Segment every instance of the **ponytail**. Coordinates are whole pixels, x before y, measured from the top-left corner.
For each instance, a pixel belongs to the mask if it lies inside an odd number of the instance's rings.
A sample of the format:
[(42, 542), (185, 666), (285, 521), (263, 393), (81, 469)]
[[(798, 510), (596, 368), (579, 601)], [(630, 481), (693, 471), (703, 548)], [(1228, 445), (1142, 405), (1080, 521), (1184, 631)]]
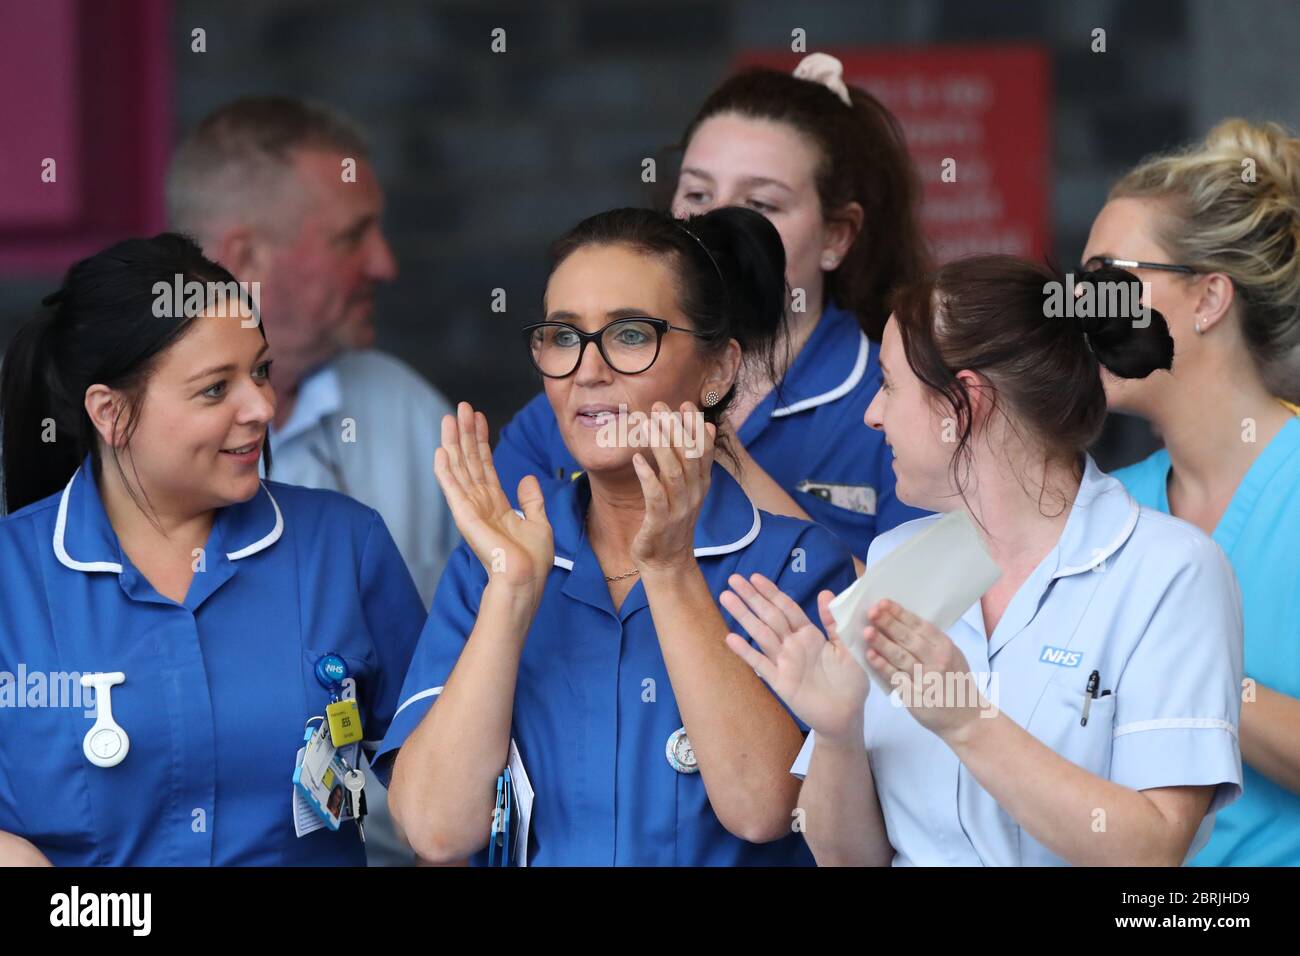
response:
[(5, 350), (0, 375), (0, 432), (2, 436), (4, 513), (10, 513), (57, 490), (68, 480), (86, 452), (77, 437), (75, 420), (58, 379), (53, 344), (59, 296), (48, 296), (37, 314), (20, 328)]

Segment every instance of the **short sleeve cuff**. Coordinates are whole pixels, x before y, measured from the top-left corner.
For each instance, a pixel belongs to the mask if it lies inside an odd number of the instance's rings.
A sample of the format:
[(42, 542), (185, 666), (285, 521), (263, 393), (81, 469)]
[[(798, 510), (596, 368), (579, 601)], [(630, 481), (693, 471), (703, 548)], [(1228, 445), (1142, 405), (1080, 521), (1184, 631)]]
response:
[(1112, 751), (1111, 780), (1137, 790), (1177, 786), (1217, 786), (1207, 814), (1208, 818), (1232, 802), (1241, 794), (1243, 777), (1240, 751), (1235, 726), (1226, 720), (1213, 718), (1166, 718), (1124, 724), (1116, 727)]
[(389, 786), (393, 761), (398, 750), (418, 725), (442, 691), (442, 685), (415, 693), (401, 702), (377, 751), (371, 760), (372, 769), (385, 787)]

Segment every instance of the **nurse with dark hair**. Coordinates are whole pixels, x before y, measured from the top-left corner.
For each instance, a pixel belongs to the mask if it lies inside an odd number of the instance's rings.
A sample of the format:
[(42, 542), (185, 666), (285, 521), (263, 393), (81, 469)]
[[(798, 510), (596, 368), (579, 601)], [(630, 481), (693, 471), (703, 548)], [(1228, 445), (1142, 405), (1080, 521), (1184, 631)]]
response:
[[(723, 206), (745, 206), (769, 218), (784, 243), (789, 318), (775, 342), (775, 364), (750, 355), (743, 363), (736, 394), (720, 427), (735, 438), (735, 460), (723, 462), (755, 501), (768, 511), (814, 520), (828, 529), (860, 559), (875, 535), (924, 513), (901, 502), (895, 493), (891, 453), (881, 434), (860, 427), (862, 414), (880, 387), (879, 349), (892, 289), (922, 274), (928, 258), (918, 219), (919, 184), (896, 120), (873, 96), (844, 82), (838, 59), (813, 53), (791, 75), (768, 69), (747, 70), (730, 78), (710, 94), (685, 129), (680, 173), (671, 205), (675, 216), (697, 215)], [(567, 448), (544, 394), (537, 397), (504, 427), (494, 455), (507, 490), (525, 474), (566, 481), (580, 467)]]
[[(850, 555), (827, 531), (810, 522), (764, 512), (716, 460), (735, 446), (718, 438), (718, 427), (737, 394), (736, 375), (743, 360), (765, 361), (782, 326), (784, 256), (779, 234), (765, 218), (750, 210), (727, 208), (681, 222), (651, 210), (619, 209), (586, 219), (555, 244), (542, 321), (525, 329), (530, 357), (545, 381), (547, 407), (582, 474), (544, 486), (532, 475), (514, 484), (522, 513), (514, 511), (488, 444), (488, 422), (466, 404), (445, 421), (435, 467), (464, 540), (441, 582), (376, 767), (381, 773), (394, 756), (389, 805), (420, 856), (434, 862), (491, 862), (487, 848), (498, 777), (516, 752), (534, 791), (529, 840), (519, 839), (517, 861), (535, 865), (793, 865), (813, 862), (793, 826), (797, 784), (786, 772), (807, 731), (723, 643), (732, 624), (715, 603), (730, 574), (767, 574), (810, 611), (818, 589), (846, 587), (853, 577)], [(649, 442), (632, 425), (654, 421), (669, 439)]]
[[(366, 748), (384, 736), (424, 613), (418, 592), (378, 513), (342, 495), (261, 480), (258, 465), (271, 466), (266, 436), (275, 411), (270, 349), (253, 303), (242, 293), (220, 299), (213, 290), (237, 290), (233, 277), (182, 236), (166, 234), (122, 242), (75, 264), (39, 315), (22, 327), (6, 351), (0, 382), (6, 516), (0, 523), (0, 671), (43, 677), (50, 699), (3, 702), (5, 732), (0, 737), (0, 864), (139, 865), (365, 865), (362, 839), (353, 823), (296, 836), (290, 800), (296, 758), (307, 726), (338, 696), (355, 697)], [(95, 686), (93, 703), (52, 689)], [(357, 742), (339, 751), (356, 764)]]

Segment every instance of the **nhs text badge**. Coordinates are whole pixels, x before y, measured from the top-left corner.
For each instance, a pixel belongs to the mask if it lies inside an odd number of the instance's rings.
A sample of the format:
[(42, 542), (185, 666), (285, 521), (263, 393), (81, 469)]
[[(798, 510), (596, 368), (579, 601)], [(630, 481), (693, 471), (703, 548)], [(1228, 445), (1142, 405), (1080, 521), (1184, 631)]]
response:
[(1039, 657), (1040, 662), (1045, 662), (1059, 666), (1073, 668), (1078, 666), (1082, 657), (1082, 651), (1071, 651), (1061, 648), (1049, 646), (1044, 646)]

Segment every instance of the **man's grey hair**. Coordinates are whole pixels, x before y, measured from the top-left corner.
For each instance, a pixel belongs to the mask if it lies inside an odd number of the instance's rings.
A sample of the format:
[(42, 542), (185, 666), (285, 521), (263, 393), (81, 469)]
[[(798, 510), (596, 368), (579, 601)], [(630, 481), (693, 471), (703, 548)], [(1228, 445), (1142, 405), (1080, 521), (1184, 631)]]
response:
[(282, 96), (258, 96), (238, 99), (209, 114), (181, 143), (171, 161), (166, 180), (167, 212), (172, 228), (206, 242), (216, 222), (233, 218), (251, 223), (271, 214), (277, 192), (282, 191), (296, 151), (317, 150), (336, 153), (360, 161), (369, 157), (368, 143), (359, 128), (349, 119), (323, 104)]

